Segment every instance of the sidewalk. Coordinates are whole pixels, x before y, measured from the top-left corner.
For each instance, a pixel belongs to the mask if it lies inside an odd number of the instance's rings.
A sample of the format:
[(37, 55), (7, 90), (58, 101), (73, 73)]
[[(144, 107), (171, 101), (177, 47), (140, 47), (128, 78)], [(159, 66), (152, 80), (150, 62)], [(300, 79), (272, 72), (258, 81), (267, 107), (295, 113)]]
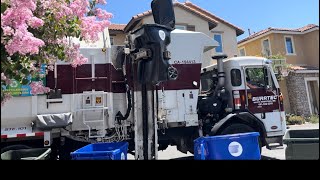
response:
[[(286, 146), (285, 144), (281, 147), (276, 147), (275, 149), (269, 150), (265, 148), (267, 147), (262, 148), (262, 153), (263, 159), (272, 159), (285, 160), (285, 150)], [(307, 123), (306, 124), (298, 125), (288, 125), (289, 129), (319, 129), (319, 123), (315, 124)]]

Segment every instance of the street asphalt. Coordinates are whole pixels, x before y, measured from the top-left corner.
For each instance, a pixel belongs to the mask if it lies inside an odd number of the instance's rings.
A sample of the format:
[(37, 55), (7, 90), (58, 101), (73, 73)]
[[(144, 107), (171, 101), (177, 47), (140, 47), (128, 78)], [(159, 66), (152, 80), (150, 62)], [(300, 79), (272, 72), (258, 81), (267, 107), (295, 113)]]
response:
[[(166, 150), (158, 152), (158, 160), (193, 160), (193, 156), (192, 154), (188, 152), (187, 154), (182, 153), (176, 149), (176, 146), (169, 146)], [(262, 149), (261, 159), (264, 160), (285, 160), (285, 150), (286, 146), (285, 144), (282, 146), (272, 146), (271, 150), (269, 150), (264, 147)], [(289, 126), (288, 125), (289, 129), (319, 129), (319, 123), (315, 124), (311, 124), (308, 123), (301, 125), (293, 125)], [(128, 154), (128, 160), (134, 160), (134, 156), (130, 154)]]

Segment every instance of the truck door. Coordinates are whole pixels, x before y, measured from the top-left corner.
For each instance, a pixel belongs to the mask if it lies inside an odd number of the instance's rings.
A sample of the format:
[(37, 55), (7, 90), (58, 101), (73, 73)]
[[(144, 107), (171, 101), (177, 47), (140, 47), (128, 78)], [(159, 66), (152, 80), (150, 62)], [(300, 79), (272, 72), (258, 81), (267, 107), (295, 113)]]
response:
[(262, 120), (265, 125), (266, 131), (269, 132), (282, 131), (282, 126), (281, 109), (281, 105), (279, 99), (279, 94), (280, 92), (278, 84), (272, 75), (271, 69), (267, 66), (256, 66), (252, 67), (244, 67), (245, 74), (246, 94), (247, 100), (246, 104), (249, 111), (256, 115), (258, 118)]

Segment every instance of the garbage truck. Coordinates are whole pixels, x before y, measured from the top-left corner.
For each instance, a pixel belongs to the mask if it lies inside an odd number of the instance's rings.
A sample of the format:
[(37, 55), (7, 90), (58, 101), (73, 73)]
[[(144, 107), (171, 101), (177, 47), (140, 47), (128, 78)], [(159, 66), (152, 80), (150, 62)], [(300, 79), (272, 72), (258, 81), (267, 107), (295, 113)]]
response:
[(104, 46), (100, 47), (81, 46), (80, 50), (83, 55), (89, 59), (87, 63), (75, 68), (71, 67), (70, 63), (59, 61), (54, 64), (55, 69), (47, 74), (44, 81), (47, 87), (51, 89), (49, 93), (41, 95), (20, 95), (14, 97), (1, 108), (1, 152), (14, 149), (50, 147), (52, 151), (51, 158), (70, 159), (70, 153), (81, 147), (90, 143), (128, 141), (129, 145), (129, 152), (135, 155), (135, 159), (157, 159), (159, 150), (164, 150), (170, 145), (176, 145), (178, 150), (185, 153), (189, 152), (193, 153), (193, 141), (200, 136), (211, 136), (255, 131), (260, 133), (259, 142), (261, 147), (274, 143), (282, 144), (282, 138), (286, 130), (285, 115), (283, 107), (283, 100), (277, 80), (268, 59), (257, 57), (237, 57), (227, 58), (224, 54), (211, 57), (218, 63), (202, 68), (204, 53), (218, 46), (217, 42), (210, 37), (202, 33), (175, 29), (175, 18), (171, 0), (153, 0), (151, 4), (155, 24), (146, 24), (135, 30), (128, 33), (125, 46), (108, 46), (107, 30), (103, 36)]

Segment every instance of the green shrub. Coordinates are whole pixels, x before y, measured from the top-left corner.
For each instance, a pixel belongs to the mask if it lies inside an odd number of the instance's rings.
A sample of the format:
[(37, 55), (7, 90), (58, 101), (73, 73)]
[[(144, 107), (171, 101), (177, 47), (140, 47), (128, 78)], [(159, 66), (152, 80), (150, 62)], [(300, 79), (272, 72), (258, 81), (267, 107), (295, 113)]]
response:
[(293, 125), (297, 124), (300, 125), (305, 123), (305, 118), (302, 116), (294, 115), (290, 115), (288, 116), (287, 117), (287, 124), (289, 125)]
[(308, 118), (306, 119), (308, 123), (309, 122), (314, 124), (319, 123), (319, 115), (316, 115), (314, 114), (312, 115)]

